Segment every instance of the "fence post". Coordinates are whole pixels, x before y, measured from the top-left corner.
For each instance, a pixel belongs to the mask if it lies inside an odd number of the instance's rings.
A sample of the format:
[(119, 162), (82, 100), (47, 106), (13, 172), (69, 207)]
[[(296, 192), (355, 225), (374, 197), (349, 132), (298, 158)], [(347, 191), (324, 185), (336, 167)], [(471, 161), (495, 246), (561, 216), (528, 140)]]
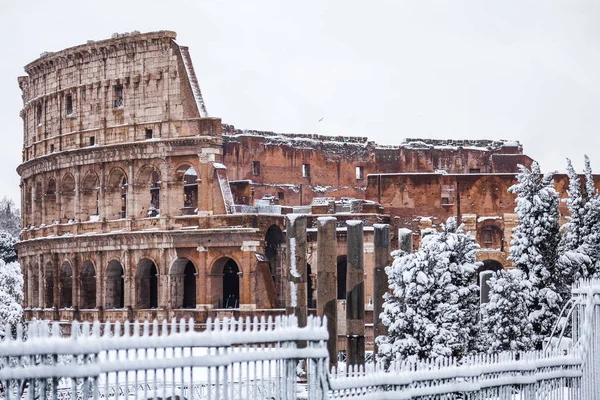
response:
[(347, 224), (347, 273), (346, 286), (347, 290), (346, 301), (346, 308), (347, 330), (346, 340), (347, 362), (348, 365), (360, 365), (364, 364), (365, 353), (364, 304), (364, 253), (363, 222), (359, 220), (350, 220), (346, 222)]
[(326, 317), (327, 327), (329, 337), (327, 342), (327, 346), (329, 357), (329, 367), (337, 365), (337, 359), (338, 355), (337, 344), (338, 337), (337, 326), (338, 321), (337, 312), (337, 256), (336, 249), (337, 245), (336, 236), (336, 217), (318, 217), (318, 224), (317, 249), (317, 307), (319, 316)]
[(386, 335), (387, 330), (380, 319), (380, 314), (383, 310), (383, 296), (388, 290), (388, 278), (384, 268), (389, 265), (390, 257), (390, 228), (389, 224), (374, 224), (374, 254), (375, 260), (373, 282), (374, 286), (373, 293), (373, 314), (374, 354), (377, 354), (378, 348), (376, 340), (378, 336)]

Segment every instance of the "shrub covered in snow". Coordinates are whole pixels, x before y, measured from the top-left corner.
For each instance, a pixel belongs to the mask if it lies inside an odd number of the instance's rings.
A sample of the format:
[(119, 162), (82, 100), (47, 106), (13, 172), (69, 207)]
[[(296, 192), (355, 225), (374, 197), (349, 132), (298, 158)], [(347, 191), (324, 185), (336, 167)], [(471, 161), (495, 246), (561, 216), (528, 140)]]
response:
[(6, 263), (0, 259), (0, 329), (3, 329), (8, 324), (14, 325), (22, 320), (23, 314), (23, 310), (21, 305), (24, 299), (23, 288), (24, 283), (20, 265), (16, 262)]
[(526, 278), (525, 274), (519, 270), (499, 271), (488, 281), (490, 289), (489, 295), (490, 301), (482, 306), (481, 325), (481, 349), (490, 353), (495, 353), (503, 351), (522, 351), (531, 350), (533, 345), (532, 336), (533, 327), (528, 318), (528, 309), (527, 304), (531, 302), (531, 284)]
[(17, 240), (16, 238), (6, 231), (0, 230), (0, 260), (3, 260), (6, 264), (17, 260), (17, 255), (15, 247)]
[(386, 268), (391, 292), (384, 296), (384, 309), (381, 315), (381, 320), (388, 328), (388, 335), (376, 338), (379, 348), (378, 360), (385, 363), (400, 359), (448, 356), (462, 357), (474, 348), (474, 341), (478, 328), (477, 323), (478, 309), (478, 288), (475, 282), (475, 271), (477, 267), (475, 260), (475, 253), (478, 247), (473, 236), (464, 232), (462, 226), (457, 226), (455, 218), (450, 218), (440, 232), (432, 231), (423, 237), (420, 248), (414, 253), (409, 254), (399, 251), (393, 253), (394, 261), (392, 266)]
[(560, 312), (563, 301), (560, 293), (564, 291), (564, 283), (558, 265), (558, 245), (560, 240), (558, 207), (559, 197), (553, 185), (553, 178), (551, 174), (542, 175), (538, 164), (534, 162), (529, 170), (521, 165), (520, 172), (517, 176), (518, 183), (509, 188), (510, 192), (517, 194), (515, 211), (519, 219), (519, 224), (514, 228), (509, 257), (516, 267), (526, 273), (528, 279), (531, 283), (531, 301), (528, 305), (529, 311), (529, 320), (533, 325), (535, 345), (539, 347), (544, 337), (549, 336)]

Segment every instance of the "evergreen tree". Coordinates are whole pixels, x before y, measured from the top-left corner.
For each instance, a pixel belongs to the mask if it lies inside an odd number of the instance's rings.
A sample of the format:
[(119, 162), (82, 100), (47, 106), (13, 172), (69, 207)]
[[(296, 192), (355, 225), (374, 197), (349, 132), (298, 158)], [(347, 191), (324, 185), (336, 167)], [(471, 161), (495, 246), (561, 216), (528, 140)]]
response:
[(513, 261), (514, 265), (525, 273), (532, 286), (531, 293), (531, 301), (528, 305), (529, 311), (529, 320), (532, 324), (534, 333), (534, 342), (536, 347), (540, 347), (544, 337), (549, 336), (560, 312), (563, 302), (560, 292), (564, 292), (564, 284), (558, 266), (558, 246), (560, 239), (558, 206), (559, 198), (553, 184), (553, 179), (551, 174), (542, 175), (538, 164), (534, 162), (531, 167), (531, 171), (520, 164), (520, 172), (517, 176), (518, 183), (509, 188), (510, 192), (517, 194), (515, 211), (518, 215), (519, 223), (513, 230), (513, 239), (511, 243), (509, 260)]
[(5, 231), (0, 230), (0, 260), (4, 261), (5, 263), (9, 263), (17, 260), (17, 255), (15, 245), (18, 240), (9, 233)]
[(478, 299), (478, 288), (474, 281), (476, 267), (475, 256), (478, 247), (473, 236), (464, 233), (462, 225), (458, 227), (454, 218), (450, 218), (442, 228), (442, 232), (431, 231), (422, 238), (420, 248), (414, 253), (393, 252), (394, 262), (386, 271), (392, 292), (385, 295), (381, 320), (388, 328), (388, 335), (376, 338), (379, 348), (378, 360), (387, 363), (397, 359), (448, 356), (461, 357), (474, 349), (474, 339), (477, 333)]
[(584, 207), (584, 220), (582, 232), (584, 247), (589, 260), (587, 277), (600, 278), (600, 196), (595, 188), (589, 157), (585, 156), (585, 185), (586, 189), (585, 193), (586, 201)]
[(5, 334), (3, 330), (7, 323), (13, 326), (22, 321), (23, 315), (23, 310), (21, 305), (24, 299), (23, 288), (24, 283), (19, 263), (15, 262), (6, 263), (0, 259), (0, 335)]
[(586, 232), (585, 219), (586, 213), (584, 196), (581, 189), (581, 182), (579, 177), (572, 165), (571, 160), (567, 159), (567, 171), (569, 179), (569, 184), (568, 197), (566, 201), (570, 214), (568, 221), (563, 227), (564, 232), (561, 238), (559, 249), (559, 267), (563, 277), (563, 288), (560, 295), (566, 300), (570, 295), (570, 290), (573, 283), (583, 277), (587, 278), (589, 274), (591, 262), (585, 242)]
[(11, 199), (5, 197), (0, 200), (0, 230), (10, 233), (13, 237), (18, 238), (21, 230), (20, 223), (20, 212)]
[(508, 271), (498, 271), (488, 282), (490, 289), (490, 301), (482, 306), (481, 327), (481, 338), (482, 350), (492, 354), (504, 351), (524, 351), (531, 350), (533, 345), (532, 337), (533, 327), (528, 320), (528, 309), (527, 304), (531, 302), (531, 284), (522, 271), (517, 269)]

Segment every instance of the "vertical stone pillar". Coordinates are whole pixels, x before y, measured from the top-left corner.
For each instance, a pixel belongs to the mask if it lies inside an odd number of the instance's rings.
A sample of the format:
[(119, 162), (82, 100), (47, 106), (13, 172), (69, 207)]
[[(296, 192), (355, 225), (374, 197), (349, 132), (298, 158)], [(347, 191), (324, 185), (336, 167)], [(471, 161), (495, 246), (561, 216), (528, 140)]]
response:
[(401, 250), (405, 252), (406, 253), (412, 253), (413, 249), (413, 241), (412, 232), (410, 229), (404, 228), (400, 228), (398, 231), (398, 236), (399, 250)]
[(329, 355), (330, 367), (337, 365), (337, 358), (338, 354), (337, 345), (338, 336), (337, 327), (338, 322), (337, 311), (337, 266), (336, 217), (319, 217), (318, 222), (317, 251), (317, 277), (316, 281), (317, 291), (317, 309), (320, 317), (327, 317), (327, 327), (329, 335), (327, 346)]
[(37, 193), (36, 186), (35, 182), (32, 182), (31, 191), (31, 208), (30, 225), (38, 226), (40, 225), (39, 221), (37, 221), (35, 217), (36, 213), (36, 203)]
[[(373, 291), (373, 314), (374, 340), (379, 336), (387, 334), (387, 330), (380, 319), (380, 315), (383, 310), (383, 296), (388, 290), (388, 277), (385, 271), (385, 267), (390, 265), (390, 228), (389, 224), (374, 224), (374, 273), (373, 282), (374, 286)], [(376, 341), (374, 343), (374, 353), (377, 354), (378, 348)]]
[(135, 218), (135, 212), (134, 189), (134, 169), (133, 160), (128, 161), (128, 169), (127, 190), (126, 209), (127, 207), (126, 218)]
[(45, 200), (46, 198), (46, 192), (47, 178), (42, 186), (42, 193), (40, 194), (41, 200), (41, 217), (40, 226), (42, 223), (47, 225), (51, 224), (47, 220), (47, 213)]
[(365, 349), (364, 306), (365, 305), (364, 290), (364, 251), (363, 222), (359, 220), (349, 220), (347, 223), (347, 270), (346, 287), (347, 291), (346, 298), (346, 320), (347, 330), (346, 341), (347, 365), (364, 365)]
[(286, 297), (286, 315), (294, 314), (298, 319), (299, 326), (306, 326), (307, 314), (307, 283), (306, 276), (307, 272), (306, 257), (306, 233), (307, 223), (305, 215), (288, 214), (286, 217), (287, 255), (288, 276), (288, 293)]
[(75, 169), (75, 177), (74, 175), (75, 183), (75, 191), (73, 205), (74, 208), (73, 213), (73, 217), (75, 221), (80, 222), (81, 217), (80, 212), (80, 195), (81, 197), (80, 188), (80, 175), (81, 175), (79, 166), (78, 165)]

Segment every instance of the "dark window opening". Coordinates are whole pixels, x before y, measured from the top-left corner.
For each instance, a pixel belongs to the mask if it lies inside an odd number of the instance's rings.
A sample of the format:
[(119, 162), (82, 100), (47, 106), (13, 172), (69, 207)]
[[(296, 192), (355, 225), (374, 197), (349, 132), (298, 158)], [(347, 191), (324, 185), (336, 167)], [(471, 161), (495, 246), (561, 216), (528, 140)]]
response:
[(239, 276), (238, 274), (239, 270), (237, 265), (234, 261), (230, 259), (225, 265), (223, 269), (223, 279), (222, 283), (223, 295), (223, 302), (224, 308), (239, 308)]
[(190, 262), (188, 262), (185, 268), (184, 273), (183, 286), (184, 284), (183, 294), (184, 292), (183, 301), (183, 308), (196, 308), (196, 276), (195, 269), (194, 265)]
[(482, 231), (482, 239), (484, 244), (488, 245), (492, 244), (492, 230), (490, 229), (486, 229)]
[(53, 153), (54, 151), (54, 144), (50, 144), (50, 153)]
[(150, 190), (151, 198), (151, 202), (148, 214), (149, 217), (157, 217), (160, 213), (160, 183), (159, 176), (157, 171), (153, 171), (151, 175), (151, 186)]
[(362, 166), (357, 166), (356, 169), (356, 180), (360, 180), (364, 179), (364, 167)]
[(66, 115), (69, 116), (73, 114), (73, 105), (72, 94), (67, 94), (65, 97), (65, 103)]
[(306, 178), (310, 177), (310, 164), (303, 164), (302, 167), (302, 176)]
[(90, 136), (89, 140), (89, 144), (90, 146), (94, 146), (95, 144), (95, 136)]
[(284, 200), (285, 194), (284, 192), (278, 192), (278, 199), (280, 200)]
[(153, 138), (153, 133), (152, 129), (146, 129), (145, 132), (145, 137), (146, 139), (150, 139)]
[(469, 171), (469, 173), (475, 173), (473, 174), (479, 173), (481, 172), (480, 168), (470, 168)]
[(447, 197), (441, 197), (441, 204), (443, 205), (447, 205), (451, 204), (449, 198)]
[(124, 106), (123, 87), (122, 85), (118, 85), (114, 87), (114, 108), (121, 108)]
[(256, 176), (260, 175), (260, 162), (258, 161), (253, 161), (252, 164), (252, 173), (255, 177)]
[(36, 114), (37, 124), (40, 125), (42, 124), (43, 117), (42, 110), (42, 105), (40, 102), (36, 107)]
[(126, 218), (127, 212), (127, 181), (125, 177), (124, 177), (121, 183), (121, 218)]

